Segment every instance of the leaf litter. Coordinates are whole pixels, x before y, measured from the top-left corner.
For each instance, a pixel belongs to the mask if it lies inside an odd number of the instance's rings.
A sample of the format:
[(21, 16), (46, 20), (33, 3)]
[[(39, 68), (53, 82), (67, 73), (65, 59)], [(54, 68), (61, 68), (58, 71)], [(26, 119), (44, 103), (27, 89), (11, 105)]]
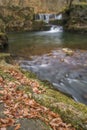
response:
[(31, 88), (33, 92), (38, 94), (43, 93), (44, 89), (43, 90), (38, 82), (38, 81), (31, 79), (28, 78), (24, 75), (18, 70), (16, 70), (13, 68), (9, 68), (8, 70), (3, 68), (0, 68), (3, 72), (5, 75), (9, 74), (15, 79), (12, 81), (5, 78), (4, 79), (2, 74), (0, 77), (0, 88), (4, 88), (2, 89), (0, 89), (0, 95), (3, 95), (1, 96), (0, 97), (0, 103), (1, 101), (4, 105), (4, 110), (3, 114), (5, 115), (5, 118), (0, 118), (0, 130), (6, 130), (8, 126), (15, 126), (15, 130), (19, 130), (21, 128), (21, 124), (16, 123), (17, 118), (18, 119), (25, 118), (30, 119), (34, 118), (38, 118), (43, 121), (48, 125), (50, 125), (53, 130), (75, 130), (75, 128), (74, 128), (69, 124), (64, 123), (61, 118), (58, 114), (51, 111), (50, 109), (43, 106), (38, 103), (28, 95), (22, 90), (17, 90), (17, 89), (20, 85), (23, 86), (31, 86)]

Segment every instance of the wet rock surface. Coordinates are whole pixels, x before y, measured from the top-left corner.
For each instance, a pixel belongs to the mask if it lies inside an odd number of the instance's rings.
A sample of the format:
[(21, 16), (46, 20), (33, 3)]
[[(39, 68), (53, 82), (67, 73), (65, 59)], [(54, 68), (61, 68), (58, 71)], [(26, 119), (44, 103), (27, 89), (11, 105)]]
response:
[[(31, 120), (27, 119), (22, 119), (18, 121), (21, 125), (21, 126), (20, 130), (53, 130), (43, 122), (41, 120), (37, 119), (29, 119)], [(13, 130), (14, 128), (15, 127), (10, 127), (6, 130)]]
[(54, 51), (51, 53), (46, 55), (46, 54), (42, 56), (34, 56), (31, 61), (20, 61), (21, 67), (25, 69), (30, 70), (36, 74), (42, 80), (46, 80), (53, 84), (54, 88), (55, 88), (70, 96), (75, 99), (75, 100), (85, 104), (87, 104), (87, 59), (87, 53), (86, 51), (78, 50), (72, 50), (65, 48), (67, 49), (59, 49), (58, 51)]

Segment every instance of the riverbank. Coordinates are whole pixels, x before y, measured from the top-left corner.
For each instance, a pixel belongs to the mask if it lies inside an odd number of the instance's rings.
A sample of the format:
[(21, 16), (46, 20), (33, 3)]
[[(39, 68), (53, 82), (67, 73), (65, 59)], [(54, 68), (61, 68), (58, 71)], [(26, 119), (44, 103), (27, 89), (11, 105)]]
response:
[(66, 19), (64, 21), (65, 26), (64, 26), (66, 30), (68, 30), (74, 32), (83, 33), (87, 33), (87, 2), (80, 2), (76, 3), (72, 4), (72, 5), (69, 9), (65, 9), (66, 11), (64, 13), (64, 17), (62, 18)]
[[(1, 129), (2, 127), (6, 129), (11, 130), (15, 128), (16, 130), (20, 128), (21, 126), (21, 129), (25, 129), (29, 128), (34, 129), (34, 124), (36, 127), (36, 122), (38, 125), (38, 130), (47, 129), (45, 130), (60, 129), (69, 130), (73, 130), (75, 129), (70, 126), (72, 125), (78, 130), (86, 130), (87, 128), (87, 124), (86, 120), (87, 114), (87, 109), (86, 105), (81, 104), (74, 101), (70, 98), (53, 89), (49, 84), (39, 81), (33, 74), (26, 71), (22, 70), (17, 66), (14, 66), (6, 63), (5, 60), (9, 55), (7, 54), (3, 54), (0, 59), (0, 87), (0, 97), (1, 101), (0, 106), (0, 111), (1, 109), (0, 115), (1, 119), (0, 120), (0, 125)], [(12, 127), (7, 127), (10, 126)]]

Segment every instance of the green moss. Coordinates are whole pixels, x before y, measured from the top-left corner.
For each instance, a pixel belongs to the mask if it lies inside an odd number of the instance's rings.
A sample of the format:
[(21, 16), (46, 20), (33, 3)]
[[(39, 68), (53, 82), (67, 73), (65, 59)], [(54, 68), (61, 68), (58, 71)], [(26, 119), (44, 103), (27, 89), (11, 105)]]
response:
[(37, 79), (37, 76), (33, 73), (29, 71), (24, 70), (20, 68), (20, 71), (24, 74), (25, 74), (26, 77), (34, 79)]
[[(29, 86), (19, 86), (18, 85), (17, 90), (24, 90), (29, 96), (33, 98), (39, 103), (49, 108), (53, 111), (59, 114), (60, 114), (60, 115), (65, 122), (70, 123), (78, 130), (87, 130), (87, 106), (83, 104), (75, 102), (73, 99), (65, 95), (60, 92), (55, 90), (56, 89), (53, 89), (51, 84), (48, 83), (50, 82), (44, 81), (46, 82), (41, 82), (41, 81), (37, 79), (37, 77), (30, 72), (25, 71), (20, 69), (20, 70), (23, 74), (27, 76), (27, 78), (30, 78), (37, 81), (40, 85), (40, 87), (45, 89), (45, 91), (40, 94), (37, 94), (33, 92), (31, 87)], [(8, 80), (15, 81), (15, 79), (11, 77), (12, 76), (8, 73), (3, 72), (1, 68), (0, 71), (0, 75), (4, 78)]]
[(46, 23), (44, 21), (40, 20), (36, 20), (35, 22), (34, 20), (32, 26), (34, 31), (36, 31), (43, 30), (44, 26)]
[[(85, 130), (87, 129), (86, 124), (87, 126), (87, 106), (83, 104), (75, 102), (73, 99), (65, 95), (60, 92), (55, 90), (56, 89), (52, 89), (52, 85), (45, 81), (46, 82), (42, 82), (38, 80), (38, 79), (34, 77), (33, 76), (33, 80), (35, 78), (35, 80), (37, 80), (41, 86), (45, 88), (47, 90), (41, 94), (36, 94), (31, 91), (30, 90), (28, 86), (26, 89), (25, 88), (27, 95), (29, 91), (29, 95), (31, 92), (32, 97), (38, 102), (43, 105), (49, 108), (53, 111), (61, 115), (61, 116), (63, 120), (64, 121), (68, 123), (70, 123), (78, 130)], [(29, 77), (31, 78), (32, 73), (27, 74), (27, 72), (23, 72), (25, 73), (25, 76), (26, 74), (29, 79)]]
[(70, 123), (79, 130), (84, 128), (84, 130), (86, 129), (86, 123), (85, 125), (87, 118), (86, 119), (87, 115), (87, 107), (85, 105), (78, 103), (77, 103), (68, 97), (64, 95), (57, 91), (51, 89), (47, 89), (45, 93), (40, 95), (36, 95), (34, 94), (33, 96), (36, 100), (37, 101), (43, 105), (47, 107), (48, 107), (55, 112), (60, 114), (62, 118), (65, 122)]
[(87, 2), (78, 2), (77, 4), (75, 1), (73, 5), (80, 6), (87, 7)]
[(6, 34), (2, 32), (0, 32), (0, 36), (5, 36)]
[(2, 79), (6, 79), (10, 81), (14, 81), (14, 78), (8, 73), (3, 72), (1, 68), (0, 71), (0, 76), (4, 78)]
[(0, 53), (0, 65), (2, 61), (5, 65), (5, 62), (6, 58), (10, 57), (10, 54), (8, 53)]

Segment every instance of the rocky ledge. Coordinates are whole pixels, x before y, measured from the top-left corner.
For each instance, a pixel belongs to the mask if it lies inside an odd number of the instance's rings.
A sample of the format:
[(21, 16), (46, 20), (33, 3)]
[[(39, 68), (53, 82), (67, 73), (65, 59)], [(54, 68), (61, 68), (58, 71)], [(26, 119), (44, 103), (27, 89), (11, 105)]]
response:
[(65, 10), (63, 17), (64, 19), (65, 29), (72, 31), (82, 32), (80, 33), (85, 32), (87, 32), (87, 2), (82, 3), (81, 1), (80, 3), (74, 4), (72, 6), (68, 11), (66, 8), (66, 12)]

